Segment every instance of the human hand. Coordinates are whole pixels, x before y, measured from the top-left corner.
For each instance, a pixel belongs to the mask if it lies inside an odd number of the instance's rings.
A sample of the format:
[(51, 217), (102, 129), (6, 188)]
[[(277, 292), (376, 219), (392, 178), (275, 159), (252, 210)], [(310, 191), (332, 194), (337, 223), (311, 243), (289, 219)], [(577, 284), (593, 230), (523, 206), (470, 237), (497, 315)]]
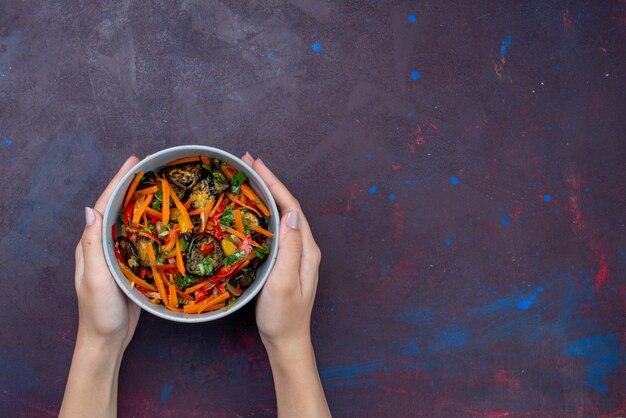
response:
[(123, 165), (96, 202), (94, 209), (85, 208), (86, 224), (82, 237), (76, 248), (76, 261), (75, 284), (78, 301), (79, 315), (79, 326), (77, 344), (83, 343), (123, 352), (133, 336), (140, 313), (140, 308), (124, 295), (115, 282), (105, 261), (102, 244), (102, 231), (103, 213), (113, 190), (125, 174), (140, 161), (135, 156), (131, 156)]
[(276, 263), (265, 285), (258, 298), (256, 306), (256, 320), (262, 340), (267, 349), (304, 344), (310, 344), (310, 321), (318, 280), (318, 271), (321, 255), (299, 203), (287, 189), (265, 165), (260, 159), (255, 160), (247, 153), (242, 159), (256, 171), (265, 182), (276, 201), (281, 213), (279, 250)]

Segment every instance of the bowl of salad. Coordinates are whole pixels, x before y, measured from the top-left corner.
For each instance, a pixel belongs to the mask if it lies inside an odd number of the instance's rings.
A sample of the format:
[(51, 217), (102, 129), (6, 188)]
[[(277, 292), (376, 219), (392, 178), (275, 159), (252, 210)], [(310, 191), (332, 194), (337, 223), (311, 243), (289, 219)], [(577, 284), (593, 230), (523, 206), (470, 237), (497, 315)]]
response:
[(105, 209), (103, 227), (103, 247), (108, 266), (116, 282), (125, 294), (143, 309), (165, 319), (181, 322), (204, 322), (217, 319), (235, 312), (255, 297), (264, 285), (274, 265), (278, 248), (279, 214), (271, 193), (260, 177), (242, 160), (222, 150), (206, 146), (189, 145), (165, 149), (141, 160), (117, 185)]

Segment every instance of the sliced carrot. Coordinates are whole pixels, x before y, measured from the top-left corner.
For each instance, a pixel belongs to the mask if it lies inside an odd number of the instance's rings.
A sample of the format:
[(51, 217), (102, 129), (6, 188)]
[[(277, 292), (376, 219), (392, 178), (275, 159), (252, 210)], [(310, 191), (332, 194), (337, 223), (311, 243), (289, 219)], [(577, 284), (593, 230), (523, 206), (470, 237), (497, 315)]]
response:
[(205, 300), (199, 303), (191, 305), (184, 305), (183, 309), (185, 313), (200, 313), (206, 309), (214, 305), (224, 301), (230, 297), (230, 293), (226, 292), (216, 297), (211, 296)]
[(265, 216), (270, 216), (270, 212), (253, 190), (245, 183), (240, 186), (241, 191), (254, 203)]
[(200, 155), (200, 159), (203, 164), (210, 165), (211, 163), (210, 164), (210, 159), (206, 156), (202, 155), (201, 157)]
[(177, 295), (180, 297), (189, 301), (193, 301), (193, 298), (187, 294), (183, 292), (177, 288), (176, 291)]
[(195, 209), (189, 212), (188, 212), (190, 216), (193, 216), (202, 214), (204, 210), (203, 208), (197, 208), (199, 209)]
[(223, 303), (218, 303), (211, 306), (207, 308), (202, 310), (201, 313), (213, 311), (217, 310), (224, 307), (226, 304), (222, 302)]
[(132, 223), (134, 224), (138, 224), (145, 210), (150, 204), (153, 199), (154, 196), (155, 195), (151, 194), (146, 196), (145, 197), (142, 201), (140, 207), (136, 208), (132, 218)]
[(195, 199), (196, 198), (192, 195), (184, 204), (184, 206), (187, 210), (188, 209), (190, 208), (192, 203)]
[(170, 196), (171, 192), (168, 181), (165, 178), (161, 179), (162, 187), (162, 201), (161, 220), (164, 225), (168, 224), (170, 219)]
[(236, 228), (239, 232), (244, 233), (244, 229), (243, 218), (240, 210), (233, 210), (232, 212), (235, 220), (235, 224)]
[(169, 254), (175, 246), (178, 240), (179, 233), (177, 229), (175, 229), (170, 231), (171, 236), (164, 250), (169, 256)]
[(228, 166), (229, 165), (224, 165), (221, 169), (223, 173), (229, 180), (233, 178), (238, 172), (237, 170), (232, 167)]
[(155, 210), (150, 207), (147, 207), (145, 211), (146, 214), (151, 217), (157, 219), (161, 220), (162, 219), (162, 215), (161, 212)]
[(164, 165), (168, 166), (172, 166), (185, 163), (200, 162), (202, 161), (200, 156), (194, 156), (190, 157), (185, 157), (174, 160)]
[(150, 187), (135, 191), (134, 195), (133, 195), (136, 200), (139, 196), (144, 196), (150, 194), (154, 194), (158, 192), (158, 186), (153, 186), (151, 187)]
[(209, 214), (209, 217), (212, 217), (215, 213), (222, 202), (222, 201), (224, 197), (224, 193), (221, 193), (215, 205), (212, 209)]
[(244, 198), (245, 200), (245, 196), (242, 196), (242, 200), (237, 199), (235, 196), (230, 193), (227, 193), (228, 198), (242, 207), (250, 210), (254, 212), (257, 216), (262, 217), (261, 213), (256, 209), (246, 204), (243, 200)]
[(118, 262), (120, 268), (127, 279), (136, 285), (144, 288), (149, 290), (156, 291), (156, 288), (134, 274), (130, 269), (130, 268), (123, 264)]
[[(179, 221), (182, 233), (185, 233), (193, 229), (193, 224), (186, 209), (183, 205), (178, 198), (175, 193), (171, 193), (171, 198), (174, 202), (177, 209), (179, 210), (182, 217), (182, 221)], [(168, 181), (164, 179), (165, 183)], [(168, 186), (169, 188), (169, 183)]]
[(193, 293), (198, 290), (199, 290), (211, 282), (211, 279), (207, 279), (192, 286), (188, 288), (183, 292), (187, 294), (189, 294), (188, 295)]
[[(152, 269), (153, 279), (154, 279), (158, 292), (163, 302), (166, 307), (168, 306), (167, 299), (167, 295), (165, 287), (159, 272), (153, 264)], [(147, 247), (150, 248), (150, 246)]]
[(185, 276), (185, 269), (180, 248), (180, 240), (176, 239), (176, 263), (179, 273), (183, 276)]
[[(229, 227), (225, 228), (225, 231), (231, 234), (236, 236), (241, 239), (245, 239), (245, 235), (236, 230)], [(254, 240), (252, 242), (252, 246), (254, 246), (260, 249), (264, 248)]]
[(138, 185), (139, 184), (144, 173), (140, 170), (135, 176), (135, 177), (131, 183), (124, 200), (123, 206), (123, 210), (125, 210), (130, 202)]
[(173, 309), (171, 308), (176, 308), (178, 304), (177, 294), (176, 293), (176, 288), (174, 284), (170, 282), (168, 282), (169, 294), (169, 299), (168, 308)]
[(253, 225), (248, 225), (249, 228), (254, 231), (271, 238), (274, 237), (274, 234), (267, 230), (263, 228)]

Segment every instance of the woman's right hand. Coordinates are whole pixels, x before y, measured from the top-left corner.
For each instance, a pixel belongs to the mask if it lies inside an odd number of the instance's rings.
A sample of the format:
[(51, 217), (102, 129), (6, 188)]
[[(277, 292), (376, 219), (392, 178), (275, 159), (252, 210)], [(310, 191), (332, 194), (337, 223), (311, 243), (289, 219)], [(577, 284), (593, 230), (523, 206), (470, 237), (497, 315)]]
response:
[(275, 385), (278, 411), (278, 417), (331, 417), (317, 368), (310, 332), (311, 313), (315, 297), (318, 280), (318, 272), (321, 255), (299, 203), (260, 159), (255, 160), (247, 153), (242, 159), (258, 173), (270, 190), (281, 212), (279, 246), (276, 263), (258, 298), (256, 306), (256, 320), (262, 340), (267, 350)]
[(264, 181), (275, 199), (281, 213), (279, 250), (276, 263), (269, 278), (259, 296), (256, 306), (256, 320), (263, 343), (269, 351), (279, 347), (285, 348), (310, 343), (310, 321), (318, 280), (318, 272), (321, 255), (299, 203), (281, 182), (264, 164), (260, 159), (255, 160), (247, 153), (242, 159), (253, 168)]

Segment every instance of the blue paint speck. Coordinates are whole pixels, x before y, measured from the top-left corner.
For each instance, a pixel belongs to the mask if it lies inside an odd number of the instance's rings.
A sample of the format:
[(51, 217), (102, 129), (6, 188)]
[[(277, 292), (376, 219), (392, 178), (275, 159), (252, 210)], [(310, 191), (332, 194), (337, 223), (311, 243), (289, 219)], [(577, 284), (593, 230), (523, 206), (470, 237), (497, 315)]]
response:
[(508, 225), (509, 223), (509, 222), (506, 216), (502, 216), (500, 219), (501, 223), (504, 225)]
[(6, 140), (3, 140), (3, 145), (6, 146), (10, 145), (12, 142), (12, 141), (8, 139), (4, 139)]
[(408, 119), (412, 118), (413, 114), (412, 112), (408, 112), (407, 114), (407, 118), (410, 118)]
[(394, 194), (389, 194), (389, 198), (390, 200), (394, 200), (396, 199), (396, 195)]
[(313, 43), (311, 46), (312, 50), (317, 52), (321, 51), (321, 45), (318, 43)]
[(529, 300), (521, 300), (517, 305), (518, 308), (523, 310), (527, 310), (532, 304), (533, 303)]
[(377, 187), (378, 186), (374, 185), (369, 189), (369, 193), (372, 194), (373, 194), (377, 191)]
[(172, 391), (174, 386), (174, 384), (167, 384), (163, 386), (161, 395), (160, 400), (161, 403), (165, 403), (167, 399)]
[(535, 296), (534, 294), (530, 296), (530, 300), (532, 301), (536, 300), (536, 294)]
[(507, 37), (502, 40), (501, 44), (500, 53), (501, 57), (503, 57), (506, 55), (508, 47), (510, 46), (511, 42), (511, 37), (510, 33), (507, 33)]
[(447, 247), (451, 246), (451, 239), (446, 239), (445, 242), (446, 246), (449, 246)]
[(416, 23), (416, 16), (414, 15), (409, 15), (408, 18), (408, 22), (411, 23)]
[(271, 59), (276, 59), (276, 57), (275, 53), (270, 53), (269, 55), (268, 53), (268, 58)]
[(384, 367), (383, 371), (384, 369), (384, 372), (388, 372), (388, 367)]
[(457, 185), (459, 183), (459, 179), (457, 177), (453, 176), (450, 179), (450, 180), (453, 185)]
[(411, 72), (411, 78), (414, 80), (418, 80), (421, 76), (421, 72), (416, 70)]
[(374, 156), (371, 154), (367, 154), (367, 158), (370, 159)]
[(210, 84), (214, 81), (212, 79), (208, 79), (207, 82), (209, 84)]
[(551, 200), (552, 199), (550, 195), (545, 195), (544, 194), (543, 199), (546, 202), (550, 202)]
[(285, 40), (289, 39), (289, 34), (284, 34), (283, 36)]
[(405, 186), (406, 185), (407, 185), (411, 184), (411, 180), (407, 179), (404, 181)]
[(367, 25), (371, 23), (372, 22), (372, 18), (370, 17), (366, 17), (364, 21), (365, 24)]
[(540, 293), (544, 291), (545, 290), (541, 287), (539, 287), (538, 289), (537, 287), (537, 292), (541, 292)]

